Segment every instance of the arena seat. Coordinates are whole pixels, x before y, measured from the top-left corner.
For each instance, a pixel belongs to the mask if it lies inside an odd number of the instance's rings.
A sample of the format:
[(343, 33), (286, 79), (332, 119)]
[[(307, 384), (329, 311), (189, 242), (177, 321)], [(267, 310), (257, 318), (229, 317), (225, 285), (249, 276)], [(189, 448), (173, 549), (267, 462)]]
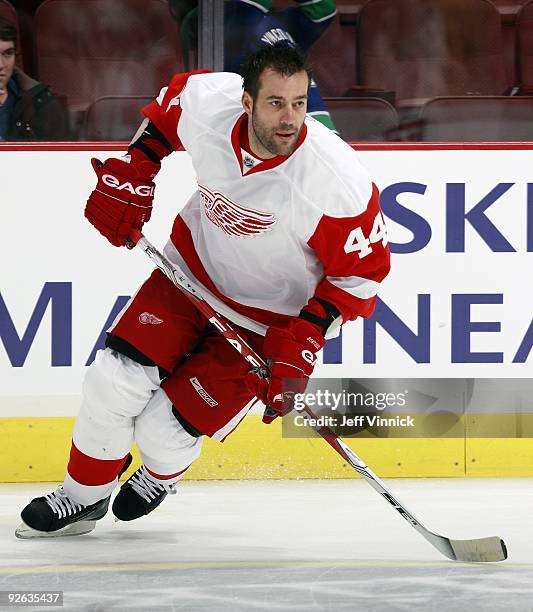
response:
[(347, 97), (343, 98), (325, 98), (326, 106), (332, 117), (334, 123), (342, 138), (347, 141), (382, 141), (388, 139), (387, 134), (398, 128), (398, 116), (396, 111), (389, 103), (382, 99), (369, 97), (365, 98), (356, 98)]
[(85, 115), (85, 124), (82, 137), (87, 140), (100, 140), (130, 141), (138, 128), (144, 117), (141, 112), (142, 108), (152, 101), (153, 97), (135, 96), (106, 96), (93, 101)]
[(438, 97), (427, 102), (420, 111), (421, 141), (533, 141), (533, 97), (518, 97), (494, 96), (473, 97)]
[(16, 11), (14, 7), (6, 0), (0, 0), (0, 15), (8, 19), (14, 23), (18, 28), (18, 19)]
[(155, 96), (175, 72), (182, 70), (183, 66), (178, 49), (178, 30), (176, 22), (172, 19), (166, 0), (45, 0), (36, 11), (34, 27), (34, 41), (39, 79), (47, 83), (56, 91), (67, 96), (69, 110), (86, 110), (93, 100), (106, 96)]
[(360, 10), (358, 24), (358, 52), (360, 81), (362, 85), (394, 91), (400, 106), (415, 106), (430, 98), (449, 95), (503, 95), (509, 87), (505, 71), (500, 14), (490, 0), (369, 0)]
[[(325, 98), (326, 105), (341, 136), (348, 141), (380, 141), (385, 139), (388, 132), (398, 127), (398, 117), (394, 108), (386, 101), (376, 98)], [(108, 140), (127, 141), (131, 139), (143, 118), (141, 108), (149, 103), (154, 98), (142, 96), (106, 96), (92, 102), (85, 116), (85, 122), (82, 137), (88, 140)]]
[(341, 27), (340, 17), (337, 13), (329, 27), (312, 47), (309, 52), (309, 59), (313, 68), (313, 74), (323, 96), (345, 96), (350, 87), (356, 83), (356, 57), (355, 42), (346, 27)]

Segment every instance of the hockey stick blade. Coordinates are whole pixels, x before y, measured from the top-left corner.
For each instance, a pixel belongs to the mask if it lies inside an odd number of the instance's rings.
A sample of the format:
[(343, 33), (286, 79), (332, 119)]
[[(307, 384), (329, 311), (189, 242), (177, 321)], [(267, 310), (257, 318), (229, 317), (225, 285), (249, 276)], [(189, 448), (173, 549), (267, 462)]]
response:
[(448, 538), (438, 535), (426, 530), (428, 532), (423, 536), (430, 542), (443, 554), (450, 559), (461, 562), (497, 562), (507, 559), (507, 551), (506, 546), (503, 540), (497, 536), (475, 539), (457, 540)]
[(400, 515), (430, 543), (445, 556), (452, 560), (467, 562), (489, 562), (502, 561), (507, 558), (507, 550), (504, 541), (497, 536), (475, 539), (460, 540), (450, 539), (434, 533), (425, 527), (387, 488), (383, 482), (343, 441), (337, 438), (331, 440), (323, 436), (349, 463), (359, 475), (365, 479), (373, 488), (397, 510)]
[(469, 540), (454, 540), (443, 538), (442, 539), (450, 543), (457, 561), (474, 562), (487, 562), (502, 561), (507, 558), (507, 551), (506, 546), (503, 540), (496, 536)]
[[(492, 537), (468, 540), (452, 540), (436, 534), (424, 527), (388, 489), (381, 479), (359, 458), (357, 454), (333, 433), (327, 426), (315, 427), (316, 432), (344, 459), (385, 499), (430, 543), (445, 556), (452, 560), (467, 562), (482, 562), (503, 561), (508, 557), (505, 543), (498, 537)], [(214, 310), (197, 288), (193, 287), (183, 272), (173, 264), (148, 241), (140, 231), (134, 230), (130, 236), (132, 245), (137, 244), (163, 273), (180, 289), (186, 294), (214, 326), (253, 367), (253, 371), (263, 378), (268, 377), (269, 366), (232, 327), (226, 319)], [(313, 419), (317, 418), (307, 405), (303, 410)]]

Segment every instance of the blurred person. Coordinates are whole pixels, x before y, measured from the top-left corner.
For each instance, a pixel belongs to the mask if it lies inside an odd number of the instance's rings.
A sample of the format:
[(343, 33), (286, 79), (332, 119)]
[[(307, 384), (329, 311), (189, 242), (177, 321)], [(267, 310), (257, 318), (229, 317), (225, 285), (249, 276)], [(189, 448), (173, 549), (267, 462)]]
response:
[[(241, 65), (248, 54), (257, 50), (260, 46), (281, 41), (296, 45), (306, 53), (331, 24), (337, 12), (334, 0), (295, 0), (296, 6), (277, 11), (272, 10), (273, 0), (226, 0), (224, 4), (224, 69), (230, 72), (239, 73)], [(180, 25), (181, 40), (185, 55), (197, 45), (197, 21), (198, 9), (196, 0), (168, 0), (171, 12)], [(317, 83), (312, 80), (308, 101), (308, 113), (329, 128), (335, 130), (334, 124), (323, 99)]]
[[(331, 0), (316, 0), (312, 3), (307, 0), (295, 0), (297, 6), (289, 7), (279, 11), (272, 11), (272, 0), (226, 0), (225, 5), (225, 50), (224, 60), (225, 70), (237, 73), (246, 55), (264, 45), (282, 41), (296, 45), (306, 53), (331, 24), (337, 12), (335, 3)], [(309, 92), (307, 113), (330, 129), (335, 130), (334, 124), (325, 104), (317, 84), (313, 79)]]
[(14, 24), (0, 15), (0, 141), (47, 140), (65, 140), (69, 139), (68, 117), (64, 107), (56, 97), (52, 94), (47, 86), (31, 78), (15, 65), (15, 61), (17, 50), (17, 33)]

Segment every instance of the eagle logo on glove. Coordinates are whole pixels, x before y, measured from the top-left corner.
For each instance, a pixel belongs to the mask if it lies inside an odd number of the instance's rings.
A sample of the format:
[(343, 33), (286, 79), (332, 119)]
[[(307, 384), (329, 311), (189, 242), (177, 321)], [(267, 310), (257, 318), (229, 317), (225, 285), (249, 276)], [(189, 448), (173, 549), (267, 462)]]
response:
[(207, 218), (215, 225), (231, 236), (242, 237), (251, 237), (260, 235), (270, 231), (277, 221), (277, 219), (272, 213), (264, 213), (243, 207), (233, 202), (218, 192), (212, 192), (204, 187), (199, 186), (199, 191), (204, 205)]

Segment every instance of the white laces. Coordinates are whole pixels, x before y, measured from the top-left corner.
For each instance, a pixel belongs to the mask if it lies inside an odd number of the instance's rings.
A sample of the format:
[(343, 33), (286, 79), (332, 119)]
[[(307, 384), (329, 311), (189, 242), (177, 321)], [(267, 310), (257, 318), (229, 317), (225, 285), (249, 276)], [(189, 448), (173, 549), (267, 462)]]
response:
[(175, 494), (176, 490), (174, 484), (165, 484), (154, 479), (146, 470), (144, 466), (141, 466), (130, 479), (130, 483), (133, 490), (142, 497), (145, 501), (150, 502), (161, 495), (162, 492), (165, 491), (170, 494)]
[(82, 510), (84, 506), (76, 503), (67, 496), (62, 486), (60, 486), (52, 493), (46, 495), (46, 501), (56, 515), (57, 514), (60, 519), (71, 515), (78, 511)]

